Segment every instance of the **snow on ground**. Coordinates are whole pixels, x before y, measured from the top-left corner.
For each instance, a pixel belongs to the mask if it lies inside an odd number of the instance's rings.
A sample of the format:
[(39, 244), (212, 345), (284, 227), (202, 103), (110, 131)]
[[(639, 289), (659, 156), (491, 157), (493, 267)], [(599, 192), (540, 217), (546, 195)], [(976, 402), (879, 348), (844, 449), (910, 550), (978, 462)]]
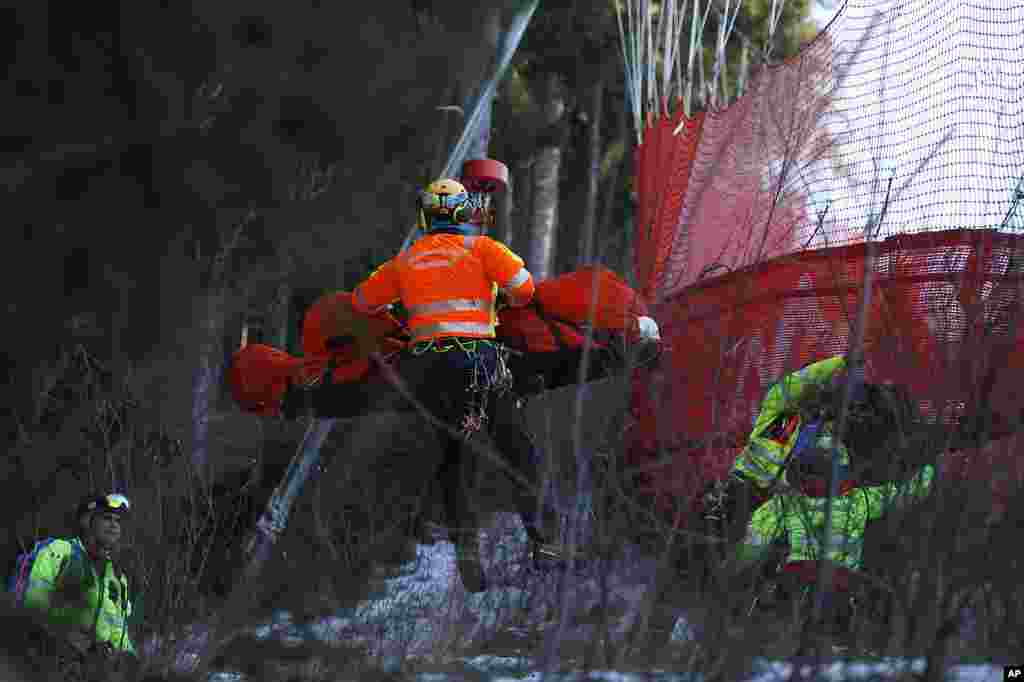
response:
[[(699, 675), (653, 671), (645, 673), (627, 673), (608, 671), (545, 674), (530, 670), (530, 661), (523, 659), (508, 659), (481, 656), (463, 661), (467, 669), (465, 674), (449, 672), (433, 673), (421, 673), (411, 678), (417, 682), (566, 682), (699, 682)], [(884, 663), (849, 662), (826, 665), (819, 669), (817, 676), (811, 676), (812, 667), (803, 665), (801, 672), (805, 676), (793, 678), (805, 682), (862, 682), (897, 680), (899, 675), (909, 672), (918, 674), (924, 670), (924, 661), (895, 661)], [(1001, 667), (986, 665), (952, 666), (945, 677), (945, 682), (998, 682), (1004, 679)], [(761, 670), (744, 682), (789, 682), (794, 671), (792, 663), (764, 662)], [(244, 678), (236, 673), (217, 673), (209, 676), (209, 682), (244, 682)]]
[[(493, 682), (697, 682), (702, 678), (697, 674), (674, 673), (656, 670), (642, 673), (629, 673), (606, 671), (543, 674), (532, 669), (530, 660), (487, 656), (480, 656), (462, 660), (468, 670), (464, 680), (485, 680)], [(819, 668), (817, 676), (810, 676), (814, 669), (809, 665), (800, 666), (803, 677), (793, 678), (805, 682), (832, 682), (894, 680), (907, 673), (922, 673), (925, 666), (923, 659), (915, 660), (892, 659), (884, 662), (858, 662), (854, 661), (826, 664)], [(1003, 678), (1002, 668), (988, 665), (962, 665), (952, 667), (945, 678), (946, 682), (1000, 682)], [(795, 671), (791, 663), (760, 661), (754, 675), (743, 682), (788, 682)], [(419, 682), (455, 682), (464, 678), (448, 673), (422, 673), (412, 678)]]
[[(654, 671), (650, 673), (622, 673), (610, 671), (593, 671), (588, 674), (580, 673), (551, 674), (545, 675), (539, 672), (530, 672), (524, 675), (519, 674), (505, 675), (498, 673), (490, 677), (489, 682), (695, 682), (699, 676)], [(823, 667), (817, 677), (810, 677), (811, 669), (808, 665), (803, 668), (804, 675), (803, 682), (892, 680), (902, 673), (924, 671), (923, 660), (912, 663), (894, 661), (889, 663), (839, 663)], [(1003, 679), (1002, 669), (994, 666), (973, 665), (953, 667), (946, 676), (946, 682), (997, 682)], [(793, 671), (793, 665), (781, 663), (765, 663), (763, 671), (750, 678), (748, 682), (788, 682)], [(457, 679), (447, 674), (420, 674), (415, 678), (417, 682), (452, 682)]]
[[(557, 623), (559, 571), (537, 572), (529, 565), (525, 533), (514, 514), (502, 515), (482, 540), (485, 569), (491, 588), (479, 594), (465, 593), (457, 574), (453, 544), (446, 542), (418, 546), (416, 559), (402, 567), (398, 576), (387, 581), (382, 594), (338, 615), (311, 623), (295, 623), (286, 611), (251, 631), (260, 638), (270, 637), (288, 643), (316, 640), (328, 643), (362, 644), (391, 667), (416, 659), (426, 661), (433, 652), (472, 648), (499, 636), (506, 648), (520, 636), (526, 649), (527, 634), (541, 632)], [(565, 640), (583, 642), (598, 636), (598, 624), (586, 622), (585, 615), (599, 605), (606, 594), (614, 626), (610, 634), (615, 640), (627, 633), (655, 569), (654, 561), (631, 553), (606, 567), (606, 590), (602, 590), (594, 564), (579, 570), (566, 581), (571, 606)], [(478, 656), (457, 661), (466, 669), (465, 679), (479, 680), (482, 674), (493, 682), (508, 680), (566, 682), (597, 680), (604, 682), (697, 682), (699, 676), (657, 672), (638, 674), (599, 672), (542, 676), (528, 658)], [(834, 663), (821, 670), (815, 680), (892, 680), (901, 672), (923, 671), (923, 661), (892, 661), (880, 663)], [(985, 682), (1002, 679), (1002, 669), (989, 666), (959, 666), (946, 678), (954, 682)], [(769, 682), (788, 679), (793, 665), (780, 662), (764, 662), (749, 682)], [(453, 681), (464, 677), (451, 671), (442, 673), (420, 673), (416, 682)], [(693, 627), (681, 617), (672, 638), (680, 641), (692, 637)], [(244, 682), (242, 675), (224, 672), (210, 675), (209, 682)], [(181, 668), (188, 669), (188, 657), (181, 657)]]
[[(255, 629), (256, 636), (277, 638), (296, 643), (307, 637), (326, 642), (342, 641), (367, 645), (372, 653), (379, 656), (425, 657), (435, 651), (447, 649), (456, 639), (463, 648), (484, 643), (499, 633), (505, 636), (542, 629), (554, 621), (558, 610), (558, 583), (563, 574), (558, 571), (537, 571), (529, 564), (526, 534), (514, 515), (504, 515), (482, 539), (485, 569), (491, 588), (475, 595), (464, 590), (456, 570), (454, 546), (448, 541), (418, 546), (416, 559), (403, 567), (398, 577), (388, 580), (385, 595), (365, 602), (347, 613), (307, 625), (294, 624), (289, 614), (283, 612), (273, 621)], [(629, 555), (608, 567), (607, 589), (602, 591), (595, 564), (576, 571), (567, 582), (572, 608), (571, 620), (601, 605), (602, 595), (611, 595), (607, 606), (615, 616), (612, 637), (619, 638), (628, 630), (646, 586), (651, 582), (656, 562)], [(594, 635), (597, 625), (580, 624), (572, 628), (567, 635), (586, 641)]]

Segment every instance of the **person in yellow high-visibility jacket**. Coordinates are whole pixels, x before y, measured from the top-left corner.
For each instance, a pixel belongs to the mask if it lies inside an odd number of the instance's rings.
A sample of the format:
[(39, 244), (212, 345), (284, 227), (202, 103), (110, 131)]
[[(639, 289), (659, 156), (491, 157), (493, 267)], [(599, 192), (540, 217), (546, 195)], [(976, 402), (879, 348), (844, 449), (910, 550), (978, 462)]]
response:
[(769, 389), (762, 403), (746, 445), (736, 459), (729, 475), (724, 481), (713, 482), (704, 496), (704, 507), (709, 516), (724, 524), (723, 531), (734, 541), (739, 540), (753, 511), (770, 496), (774, 487), (786, 485), (785, 468), (791, 456), (811, 447), (838, 448), (841, 466), (849, 467), (849, 453), (843, 443), (834, 442), (832, 419), (815, 417), (820, 413), (820, 398), (826, 387), (839, 383), (845, 375), (846, 361), (843, 356), (835, 356), (809, 365), (784, 377)]
[(128, 630), (128, 619), (133, 613), (127, 578), (116, 566), (114, 559), (121, 537), (121, 525), (130, 508), (130, 503), (123, 495), (111, 494), (92, 498), (80, 504), (77, 517), (81, 530), (80, 537), (48, 540), (38, 548), (31, 564), (24, 567), (23, 606), (42, 615), (42, 621), (52, 634), (62, 638), (75, 650), (83, 656), (90, 653), (124, 653), (135, 655), (136, 651)]
[[(801, 593), (810, 594), (817, 584), (821, 593), (820, 611), (815, 611), (810, 603), (805, 605), (804, 633), (798, 655), (811, 652), (811, 648), (831, 638), (845, 634), (850, 624), (850, 598), (857, 588), (866, 584), (861, 575), (864, 568), (864, 537), (868, 522), (879, 519), (893, 508), (920, 500), (929, 492), (936, 476), (936, 464), (926, 464), (905, 481), (856, 487), (833, 462), (836, 452), (816, 449), (790, 467), (791, 486), (785, 491), (776, 494), (754, 511), (744, 541), (737, 546), (734, 558), (725, 565), (736, 573), (767, 559), (774, 562), (779, 548), (785, 548), (786, 553), (778, 572), (779, 595), (789, 600), (798, 599)], [(828, 584), (819, 584), (819, 564), (822, 560), (830, 565)], [(828, 490), (828, 480), (834, 474), (838, 475), (831, 496)]]
[[(785, 482), (785, 463), (802, 438), (813, 438), (812, 444), (826, 448), (831, 447), (832, 423), (812, 424), (805, 410), (800, 409), (806, 401), (807, 394), (815, 388), (826, 385), (846, 370), (846, 359), (840, 355), (812, 364), (785, 377), (771, 388), (765, 397), (746, 446), (734, 463), (732, 473), (748, 481), (761, 491), (776, 482)], [(837, 444), (840, 449), (843, 465), (849, 466), (849, 455), (842, 444)], [(814, 433), (808, 433), (807, 427), (814, 428)]]
[[(787, 487), (787, 465), (814, 450), (836, 452), (837, 465), (849, 486), (886, 479), (882, 470), (895, 463), (886, 460), (887, 449), (880, 447), (886, 440), (900, 433), (907, 435), (921, 431), (920, 417), (908, 392), (898, 385), (869, 383), (848, 368), (845, 356), (835, 356), (811, 364), (784, 377), (767, 391), (745, 447), (737, 457), (727, 480), (714, 486), (710, 494), (720, 506), (725, 506), (724, 516), (728, 519), (726, 532), (733, 541), (739, 539), (753, 511), (779, 489)], [(851, 382), (844, 433), (841, 437), (836, 433), (837, 419), (847, 382)]]

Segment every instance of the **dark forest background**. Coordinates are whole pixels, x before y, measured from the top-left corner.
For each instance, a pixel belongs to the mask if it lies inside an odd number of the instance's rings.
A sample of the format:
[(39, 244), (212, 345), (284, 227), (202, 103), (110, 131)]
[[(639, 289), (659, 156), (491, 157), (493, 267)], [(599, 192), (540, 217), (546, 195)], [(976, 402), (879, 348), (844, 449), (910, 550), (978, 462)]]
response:
[[(0, 9), (3, 121), (0, 137), (0, 180), (4, 187), (0, 368), (1, 512), (8, 521), (1, 552), (11, 557), (35, 537), (67, 532), (69, 511), (89, 492), (123, 488), (138, 504), (126, 554), (140, 595), (139, 634), (161, 632), (210, 612), (231, 586), (240, 555), (239, 539), (278, 481), (301, 436), (303, 425), (240, 414), (223, 385), (222, 373), (246, 325), (253, 339), (300, 353), (299, 330), (305, 309), (324, 292), (351, 288), (398, 249), (414, 221), (413, 192), (441, 171), (462, 126), (463, 109), (490, 70), (502, 34), (521, 5), (515, 0), (482, 3), (382, 0), (370, 3), (139, 0), (121, 3), (33, 2)], [(535, 277), (547, 278), (596, 261), (632, 278), (630, 242), (635, 134), (628, 109), (616, 18), (611, 4), (581, 0), (544, 0), (534, 17), (493, 104), (488, 154), (510, 167), (510, 189), (499, 201), (498, 237), (524, 256)], [(301, 603), (307, 614), (327, 612), (366, 596), (379, 578), (411, 555), (401, 526), (411, 500), (416, 500), (431, 454), (422, 428), (394, 415), (339, 427), (324, 450), (324, 466), (298, 506), (261, 604), (268, 610)], [(549, 453), (571, 452), (571, 397), (549, 396), (532, 408), (531, 417)], [(809, 0), (788, 1), (769, 59), (781, 61), (814, 36)], [(595, 452), (613, 438), (624, 390), (588, 411), (584, 434)], [(756, 46), (766, 44), (771, 0), (745, 1), (735, 31)], [(705, 36), (709, 56), (720, 15), (710, 12)], [(726, 79), (738, 79), (739, 54), (730, 48)], [(496, 494), (494, 508), (512, 509)]]
[[(50, 464), (84, 458), (72, 415), (93, 409), (88, 392), (131, 390), (134, 424), (146, 424), (191, 454), (210, 448), (208, 425), (233, 410), (219, 375), (247, 321), (257, 338), (297, 353), (303, 310), (325, 291), (349, 288), (397, 250), (413, 221), (412, 192), (440, 172), (463, 123), (459, 112), (488, 71), (517, 3), (376, 2), (352, 13), (340, 4), (312, 1), (293, 4), (135, 2), (88, 7), (62, 2), (25, 3), (2, 9), (4, 114), (0, 171), (5, 189), (6, 240), (0, 272), (3, 279), (2, 436), (12, 452), (31, 443), (54, 455), (34, 458), (27, 472), (28, 458), (4, 457), (8, 483), (29, 479), (2, 502), (22, 514), (60, 499), (62, 514), (75, 496), (55, 487)], [(564, 0), (542, 3), (495, 98), (489, 154), (509, 165), (513, 183), (503, 202), (499, 231), (541, 279), (598, 260), (628, 277), (632, 131), (628, 127), (618, 35), (612, 5)], [(776, 38), (779, 56), (793, 53), (810, 34), (807, 0), (789, 4)], [(769, 1), (748, 2), (736, 29), (763, 40)], [(715, 14), (710, 14), (707, 43), (713, 42)]]

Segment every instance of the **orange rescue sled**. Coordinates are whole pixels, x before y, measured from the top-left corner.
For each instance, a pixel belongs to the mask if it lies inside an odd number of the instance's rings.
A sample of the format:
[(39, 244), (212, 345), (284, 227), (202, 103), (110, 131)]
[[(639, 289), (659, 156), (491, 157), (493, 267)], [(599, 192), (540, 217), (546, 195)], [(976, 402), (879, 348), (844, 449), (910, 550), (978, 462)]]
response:
[(371, 372), (370, 354), (377, 352), (387, 355), (403, 348), (405, 331), (400, 322), (390, 313), (369, 316), (356, 312), (351, 305), (352, 293), (341, 291), (322, 296), (309, 310), (304, 319), (302, 333), (303, 358), (296, 358), (281, 350), (262, 344), (249, 344), (236, 352), (227, 373), (227, 379), (234, 398), (243, 411), (266, 416), (279, 415), (284, 397), (289, 385), (310, 385), (325, 378), (329, 366), (335, 366), (329, 380), (335, 383), (351, 383), (367, 379)]
[(499, 315), (498, 337), (501, 341), (518, 350), (526, 352), (551, 352), (582, 347), (584, 339), (581, 329), (588, 324), (596, 330), (623, 333), (630, 340), (634, 340), (637, 332), (637, 318), (649, 314), (647, 306), (635, 291), (612, 271), (600, 266), (588, 266), (567, 274), (537, 283), (534, 304), (521, 308), (504, 308)]
[[(408, 339), (407, 331), (399, 320), (389, 313), (367, 316), (352, 309), (352, 292), (339, 291), (323, 296), (309, 310), (304, 319), (302, 333), (303, 358), (296, 358), (283, 351), (261, 344), (247, 345), (235, 353), (227, 378), (235, 400), (244, 411), (262, 415), (280, 415), (282, 401), (289, 385), (310, 385), (325, 378), (329, 365), (335, 366), (329, 380), (336, 384), (372, 381), (374, 376), (370, 356), (376, 352), (388, 357), (403, 348)], [(622, 279), (604, 267), (587, 267), (538, 284), (534, 304), (523, 308), (505, 308), (499, 314), (498, 339), (512, 348), (528, 354), (580, 349), (583, 344), (582, 326), (589, 324), (596, 330), (622, 333), (629, 339), (636, 336), (638, 316), (649, 314), (647, 306)], [(593, 305), (595, 286), (598, 299)]]

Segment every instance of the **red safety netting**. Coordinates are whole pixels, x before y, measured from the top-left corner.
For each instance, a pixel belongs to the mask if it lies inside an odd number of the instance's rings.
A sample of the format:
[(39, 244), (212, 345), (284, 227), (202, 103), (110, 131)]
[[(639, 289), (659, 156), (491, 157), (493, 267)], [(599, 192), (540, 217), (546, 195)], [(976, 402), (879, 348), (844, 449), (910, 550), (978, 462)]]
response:
[[(763, 393), (785, 372), (847, 349), (867, 257), (866, 234), (879, 246), (868, 329), (871, 376), (905, 383), (919, 396), (925, 413), (950, 418), (971, 401), (986, 400), (1003, 413), (1024, 401), (1024, 352), (1014, 325), (1020, 305), (1018, 235), (1024, 235), (1024, 99), (1016, 94), (1024, 76), (1024, 5), (987, 0), (966, 3), (955, 0), (845, 0), (830, 25), (797, 56), (780, 65), (757, 67), (743, 96), (722, 109), (687, 117), (667, 113), (647, 123), (636, 153), (638, 204), (635, 263), (637, 278), (671, 348), (660, 371), (638, 369), (634, 384), (633, 463), (668, 462), (648, 473), (652, 486), (677, 498), (724, 472), (745, 440)], [(719, 440), (694, 450), (710, 437)]]
[[(659, 369), (641, 368), (634, 377), (633, 409), (636, 421), (631, 458), (636, 465), (689, 448), (686, 454), (673, 456), (647, 474), (650, 489), (677, 497), (694, 493), (713, 478), (724, 474), (745, 442), (766, 390), (783, 375), (811, 362), (848, 351), (861, 297), (868, 247), (864, 244), (805, 252), (752, 267), (690, 287), (660, 306), (657, 313), (668, 350)], [(987, 231), (952, 231), (897, 236), (875, 246), (865, 339), (868, 380), (890, 380), (906, 385), (915, 395), (925, 416), (950, 421), (962, 414), (967, 404), (986, 404), (1007, 420), (1019, 416), (1024, 400), (1024, 337), (1017, 332), (1021, 311), (1020, 287), (1024, 284), (1024, 237)]]
[(995, 0), (967, 4), (954, 0), (907, 0), (896, 7), (880, 0), (847, 0), (826, 30), (794, 57), (781, 64), (754, 68), (744, 94), (726, 107), (687, 117), (667, 112), (646, 123), (636, 155), (638, 208), (635, 261), (641, 289), (648, 301), (663, 300), (696, 281), (786, 253), (862, 242), (868, 224), (881, 239), (895, 234), (965, 228), (1024, 230), (1024, 219), (1007, 211), (1024, 185), (1024, 99), (1012, 94), (1024, 76), (1024, 4), (1008, 7)]
[(655, 122), (650, 122), (644, 132), (644, 142), (636, 150), (636, 190), (639, 201), (635, 234), (635, 266), (643, 297), (647, 300), (653, 300), (665, 271), (677, 230), (677, 218), (682, 207), (690, 176), (690, 166), (697, 147), (704, 116), (700, 115), (687, 121), (681, 112), (673, 117), (659, 117)]
[(826, 158), (836, 144), (818, 124), (828, 101), (814, 85), (829, 68), (829, 49), (810, 50), (791, 68), (766, 69), (756, 78), (746, 94), (725, 110), (696, 114), (693, 119), (662, 117), (647, 127), (636, 154), (638, 173), (638, 213), (636, 261), (638, 279), (648, 300), (660, 300), (698, 280), (794, 250), (802, 225), (806, 223), (807, 188), (796, 180), (795, 170)]

